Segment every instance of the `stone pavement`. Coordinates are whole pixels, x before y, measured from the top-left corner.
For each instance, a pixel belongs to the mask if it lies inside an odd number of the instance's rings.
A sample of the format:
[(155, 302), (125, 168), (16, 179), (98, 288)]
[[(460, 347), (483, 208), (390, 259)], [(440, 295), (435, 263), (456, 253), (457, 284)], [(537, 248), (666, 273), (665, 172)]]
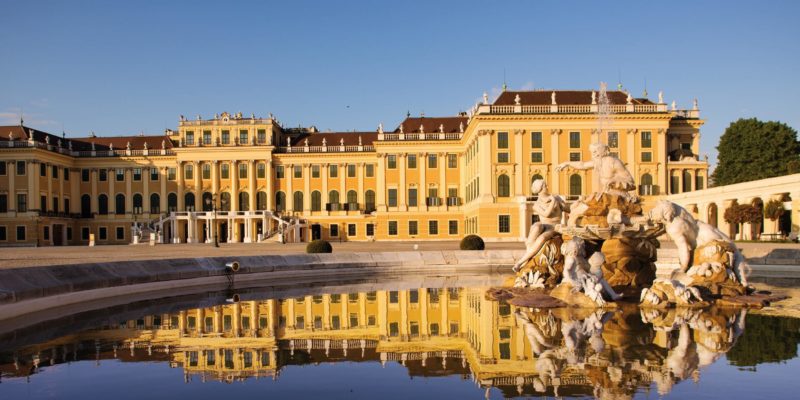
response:
[[(306, 243), (279, 244), (270, 242), (258, 244), (245, 244), (241, 243), (223, 244), (218, 249), (208, 244), (169, 244), (152, 247), (148, 245), (109, 245), (92, 247), (84, 246), (44, 247), (39, 248), (25, 247), (12, 247), (0, 248), (0, 269), (39, 266), (139, 260), (226, 256), (227, 257), (267, 255), (274, 254), (304, 254)], [(334, 253), (353, 252), (371, 252), (414, 251), (414, 245), (420, 251), (459, 250), (459, 241), (404, 241), (402, 242), (332, 242)], [(800, 265), (800, 244), (784, 243), (736, 243), (752, 264), (765, 264)], [(524, 250), (524, 244), (520, 242), (500, 242), (498, 243), (486, 243), (486, 250)], [(673, 242), (662, 242), (662, 248), (674, 248)]]

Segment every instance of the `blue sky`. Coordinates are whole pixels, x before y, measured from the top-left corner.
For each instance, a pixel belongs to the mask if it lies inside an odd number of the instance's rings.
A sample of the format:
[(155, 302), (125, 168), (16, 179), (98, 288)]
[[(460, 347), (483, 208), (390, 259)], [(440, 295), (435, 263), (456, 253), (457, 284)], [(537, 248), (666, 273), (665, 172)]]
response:
[(223, 111), (276, 115), (285, 126), (314, 125), (323, 130), (372, 130), (381, 122), (392, 128), (410, 111), (413, 115), (453, 115), (476, 102), (484, 91), (495, 92), (502, 86), (504, 70), (509, 89), (536, 88), (589, 89), (606, 80), (613, 87), (621, 77), (623, 85), (639, 96), (646, 85), (652, 99), (662, 89), (666, 100), (686, 109), (698, 97), (705, 124), (700, 150), (713, 156), (719, 136), (730, 122), (743, 116), (782, 121), (800, 129), (798, 64), (800, 60), (800, 1), (674, 1), (652, 2), (634, 1), (504, 1), (500, 2), (378, 1), (352, 2), (326, 1), (242, 2), (160, 1), (32, 1), (0, 0), (0, 52), (0, 124), (16, 123), (22, 110), (27, 125), (55, 133), (65, 130), (69, 136), (157, 133), (177, 125), (178, 115), (209, 117)]

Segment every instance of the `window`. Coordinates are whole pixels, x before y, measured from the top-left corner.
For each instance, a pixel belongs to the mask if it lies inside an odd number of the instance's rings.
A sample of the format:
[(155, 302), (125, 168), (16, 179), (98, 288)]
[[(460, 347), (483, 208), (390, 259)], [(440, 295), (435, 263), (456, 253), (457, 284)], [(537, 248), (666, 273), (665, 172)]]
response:
[(210, 145), (211, 143), (211, 131), (205, 130), (207, 131), (203, 131), (203, 144), (206, 145)]
[(142, 169), (140, 168), (133, 168), (133, 181), (141, 181), (142, 179)]
[(314, 178), (320, 178), (320, 166), (318, 165), (312, 165), (311, 168), (311, 177)]
[(580, 148), (580, 132), (570, 132), (569, 135), (570, 148)]
[(51, 178), (56, 179), (58, 179), (59, 175), (58, 172), (59, 170), (57, 166), (53, 165), (52, 167), (51, 165)]
[(124, 240), (125, 238), (125, 228), (123, 227), (117, 227), (116, 230), (116, 239), (119, 240)]
[(389, 189), (388, 190), (388, 206), (391, 207), (397, 207), (397, 189), (395, 188), (391, 188)]
[(418, 221), (408, 221), (408, 234), (411, 235), (418, 235)]
[(264, 191), (258, 191), (256, 195), (256, 204), (257, 210), (267, 210), (267, 193)]
[(430, 220), (429, 222), (428, 231), (429, 235), (438, 235), (438, 221), (436, 220)]
[(501, 233), (510, 233), (510, 216), (508, 215), (499, 215), (498, 218), (498, 232)]
[(210, 164), (206, 164), (208, 163), (202, 165), (201, 170), (201, 175), (203, 180), (207, 180), (211, 178), (211, 168)]
[(696, 190), (700, 190), (704, 189), (704, 177), (699, 175), (697, 175), (695, 179), (697, 181), (695, 182), (696, 186), (695, 188)]
[(151, 168), (150, 171), (150, 180), (153, 181), (158, 181), (159, 179), (159, 172), (158, 168)]
[(641, 147), (644, 148), (650, 148), (652, 145), (652, 136), (650, 131), (642, 131), (641, 134)]
[(449, 230), (449, 234), (452, 235), (457, 235), (458, 233), (458, 221), (456, 220), (451, 220), (448, 222)]
[(356, 176), (356, 165), (354, 164), (351, 164), (347, 165), (347, 176), (351, 178), (357, 177)]
[(397, 168), (397, 164), (396, 155), (388, 155), (387, 158), (387, 168), (390, 169), (395, 169)]
[(417, 155), (415, 154), (408, 154), (407, 157), (407, 167), (410, 169), (416, 169), (417, 167)]
[[(239, 193), (238, 197), (238, 201), (239, 209), (242, 211), (250, 211), (249, 208), (249, 193), (245, 191), (243, 191)], [(187, 211), (195, 211), (193, 206), (191, 210), (190, 210), (188, 204), (189, 204), (187, 201)], [(191, 204), (194, 204), (194, 201), (192, 201)], [(192, 193), (192, 197), (194, 196)], [(194, 200), (194, 198), (191, 199)]]
[(40, 176), (45, 177), (47, 176), (47, 164), (43, 163), (39, 163), (40, 167)]
[(398, 233), (398, 225), (397, 221), (388, 221), (388, 234), (391, 236), (396, 236)]
[(220, 167), (220, 173), (221, 179), (229, 179), (230, 177), (230, 165), (226, 163), (222, 163)]
[(303, 210), (303, 202), (304, 198), (303, 193), (302, 191), (295, 191), (293, 195), (293, 210), (298, 212)]
[(141, 194), (137, 193), (133, 195), (133, 210), (134, 214), (141, 214), (143, 211), (143, 198)]
[(457, 168), (457, 163), (458, 159), (457, 154), (448, 154), (447, 157), (448, 168)]
[(266, 143), (266, 130), (264, 129), (258, 129), (257, 132), (257, 137), (258, 143)]
[(25, 241), (26, 239), (26, 227), (24, 226), (17, 226), (16, 229), (16, 241)]
[(221, 133), (221, 143), (225, 145), (230, 144), (230, 131), (228, 130), (222, 130)]
[(81, 178), (82, 182), (89, 182), (90, 178), (90, 170), (88, 169), (82, 169), (81, 172)]
[(534, 163), (542, 163), (543, 161), (543, 153), (541, 152), (532, 152), (531, 155), (531, 162)]
[(329, 204), (329, 211), (338, 211), (339, 209), (339, 192), (335, 190), (333, 190), (329, 192), (328, 204)]
[(509, 153), (505, 152), (499, 152), (501, 153), (497, 153), (497, 162), (500, 163), (508, 163), (509, 161)]
[(357, 192), (354, 190), (349, 190), (346, 196), (346, 200), (348, 205), (348, 209), (352, 211), (357, 210), (358, 204), (357, 196)]
[(101, 240), (107, 240), (108, 236), (107, 231), (107, 227), (100, 227), (98, 230), (98, 239)]
[(674, 175), (670, 177), (670, 194), (674, 194), (679, 193), (679, 177)]
[(366, 177), (374, 177), (374, 164), (368, 164), (364, 167), (366, 167), (366, 169), (365, 173)]
[(7, 230), (6, 226), (0, 226), (0, 241), (7, 241)]
[(3, 213), (8, 212), (8, 196), (5, 194), (0, 194), (0, 213)]
[[(169, 212), (173, 212), (177, 211), (177, 194), (173, 193), (169, 193), (168, 196), (168, 210)], [(223, 193), (221, 197), (225, 200), (225, 195), (226, 195), (230, 196), (226, 193)], [(222, 203), (223, 205), (226, 203)], [(228, 204), (230, 204), (229, 201)]]
[(88, 241), (90, 236), (90, 231), (88, 227), (81, 227), (81, 240)]
[(184, 173), (184, 179), (189, 180), (195, 179), (194, 178), (194, 170), (193, 165), (189, 164), (185, 166)]
[(153, 214), (159, 214), (160, 212), (160, 195), (157, 193), (152, 193), (150, 196), (150, 213)]
[(338, 166), (336, 165), (330, 165), (329, 168), (329, 177), (332, 178), (337, 178), (338, 176)]
[(258, 163), (257, 166), (257, 178), (262, 179), (266, 177), (266, 167), (265, 163)]
[(169, 181), (175, 181), (176, 179), (176, 169), (175, 167), (171, 167), (167, 169), (167, 177)]
[(644, 162), (652, 162), (652, 153), (650, 152), (642, 152), (641, 155), (641, 161)]
[(247, 178), (248, 171), (247, 170), (247, 164), (243, 163), (240, 163), (238, 166), (238, 176), (240, 179), (244, 179)]
[(531, 148), (542, 148), (542, 133), (540, 132), (531, 132)]
[[(122, 168), (117, 168), (115, 171), (115, 180), (118, 182), (123, 182), (125, 179), (125, 170)], [(192, 166), (187, 166), (190, 167)]]
[(43, 228), (43, 240), (48, 241), (50, 240), (50, 227), (46, 225)]
[(370, 223), (366, 225), (366, 235), (369, 236), (374, 236), (374, 224)]
[(101, 215), (107, 215), (109, 212), (108, 196), (104, 194), (102, 194), (98, 196), (98, 213)]
[(368, 212), (374, 211), (375, 207), (375, 192), (371, 190), (366, 190), (364, 199), (365, 205), (365, 210)]
[(502, 174), (497, 179), (497, 193), (498, 197), (510, 197), (510, 179), (508, 175)]
[(321, 192), (317, 191), (313, 191), (311, 195), (311, 211), (321, 211)]
[(247, 144), (248, 142), (248, 131), (246, 130), (240, 130), (239, 133), (239, 144)]
[(408, 191), (408, 197), (407, 202), (409, 207), (416, 207), (418, 204), (418, 196), (417, 189), (415, 188), (409, 188)]
[(127, 213), (126, 212), (125, 201), (125, 195), (124, 195), (120, 193), (115, 196), (115, 214), (120, 215)]
[(428, 157), (428, 168), (437, 168), (438, 166), (438, 158), (436, 154), (429, 154)]
[(194, 145), (194, 132), (192, 131), (187, 131), (185, 136), (187, 145)]
[(293, 166), (293, 177), (296, 178), (302, 178), (302, 166), (298, 165), (294, 165), (296, 166)]
[(690, 192), (692, 189), (693, 184), (693, 180), (691, 175), (689, 171), (688, 170), (683, 172), (683, 192)]
[(427, 206), (439, 206), (441, 205), (440, 200), (438, 194), (438, 188), (436, 187), (430, 187), (428, 190), (428, 197), (426, 203)]
[(69, 180), (70, 172), (69, 168), (64, 168), (63, 170), (64, 180), (67, 181)]
[(7, 170), (6, 161), (4, 160), (2, 161), (0, 161), (0, 176), (4, 176), (7, 175)]
[(608, 132), (608, 147), (611, 148), (617, 148), (619, 147), (618, 140), (618, 132), (614, 131), (610, 132)]
[(581, 161), (581, 153), (579, 152), (570, 152), (569, 155), (569, 160), (572, 162)]
[(350, 236), (356, 236), (356, 224), (352, 224), (352, 223), (347, 225), (347, 235)]
[(64, 205), (64, 212), (69, 213), (70, 211), (70, 200), (69, 198), (65, 198), (63, 199)]
[(331, 224), (329, 227), (331, 237), (338, 237), (339, 235), (339, 228), (338, 224)]
[(509, 148), (508, 137), (508, 132), (498, 132), (497, 135), (497, 148), (500, 149), (507, 149)]
[(582, 180), (581, 176), (577, 174), (572, 174), (569, 179), (569, 196), (574, 198), (582, 194)]
[(646, 173), (641, 176), (640, 180), (639, 193), (641, 195), (651, 195), (655, 194), (653, 188), (653, 177), (648, 173)]
[(53, 197), (52, 200), (52, 211), (57, 213), (58, 211), (59, 213), (59, 201), (58, 197)]
[(47, 211), (47, 196), (45, 195), (41, 196), (40, 197), (40, 210), (43, 211)]
[(20, 176), (21, 175), (26, 175), (26, 162), (24, 161), (17, 161), (16, 164), (16, 175)]

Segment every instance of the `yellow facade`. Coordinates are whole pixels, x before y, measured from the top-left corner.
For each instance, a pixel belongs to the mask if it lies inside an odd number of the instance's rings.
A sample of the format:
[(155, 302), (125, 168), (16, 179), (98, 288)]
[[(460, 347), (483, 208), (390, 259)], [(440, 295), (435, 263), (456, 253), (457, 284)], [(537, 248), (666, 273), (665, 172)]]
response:
[(600, 141), (627, 164), (647, 205), (662, 195), (703, 189), (707, 183), (708, 163), (698, 158), (700, 120), (698, 110), (669, 110), (666, 104), (631, 98), (622, 92), (610, 92), (612, 116), (600, 129), (592, 92), (560, 91), (552, 93), (565, 104), (551, 104), (549, 91), (520, 92), (504, 91), (494, 104), (478, 104), (471, 112), (452, 117), (409, 117), (392, 131), (322, 133), (313, 128), (285, 128), (275, 119), (224, 113), (209, 119), (179, 119), (179, 128), (159, 136), (63, 138), (21, 126), (0, 127), (0, 159), (6, 167), (0, 170), (0, 245), (87, 244), (92, 234), (97, 244), (131, 243), (134, 225), (158, 232), (161, 242), (211, 242), (214, 236), (223, 241), (299, 240), (454, 240), (474, 232), (489, 241), (517, 241), (524, 238), (532, 219), (530, 184), (537, 176), (545, 179), (553, 192), (572, 199), (591, 192), (591, 171), (554, 171), (560, 162), (590, 159), (589, 144)]

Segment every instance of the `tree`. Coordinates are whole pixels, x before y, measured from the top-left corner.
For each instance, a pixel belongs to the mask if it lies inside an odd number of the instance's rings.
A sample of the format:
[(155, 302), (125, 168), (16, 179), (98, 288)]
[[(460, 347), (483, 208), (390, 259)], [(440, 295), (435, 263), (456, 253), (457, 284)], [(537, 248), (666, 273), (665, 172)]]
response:
[(774, 121), (763, 122), (755, 118), (749, 119), (740, 119), (730, 124), (721, 137), (718, 147), (718, 164), (712, 175), (714, 184), (719, 186), (779, 176), (788, 174), (791, 165), (792, 169), (800, 154), (800, 142), (797, 137), (797, 131), (783, 123)]
[[(755, 225), (761, 222), (762, 211), (756, 206), (748, 204), (734, 204), (725, 210), (723, 217), (726, 222), (730, 224), (736, 224), (739, 228), (739, 232), (743, 232), (742, 224), (747, 223), (754, 224), (752, 231), (755, 231)], [(753, 232), (751, 232), (751, 237), (754, 237)]]
[[(773, 199), (766, 203), (764, 210), (764, 217), (774, 222), (778, 220), (785, 212), (783, 204), (781, 201)], [(776, 228), (774, 233), (777, 233), (777, 223)]]

